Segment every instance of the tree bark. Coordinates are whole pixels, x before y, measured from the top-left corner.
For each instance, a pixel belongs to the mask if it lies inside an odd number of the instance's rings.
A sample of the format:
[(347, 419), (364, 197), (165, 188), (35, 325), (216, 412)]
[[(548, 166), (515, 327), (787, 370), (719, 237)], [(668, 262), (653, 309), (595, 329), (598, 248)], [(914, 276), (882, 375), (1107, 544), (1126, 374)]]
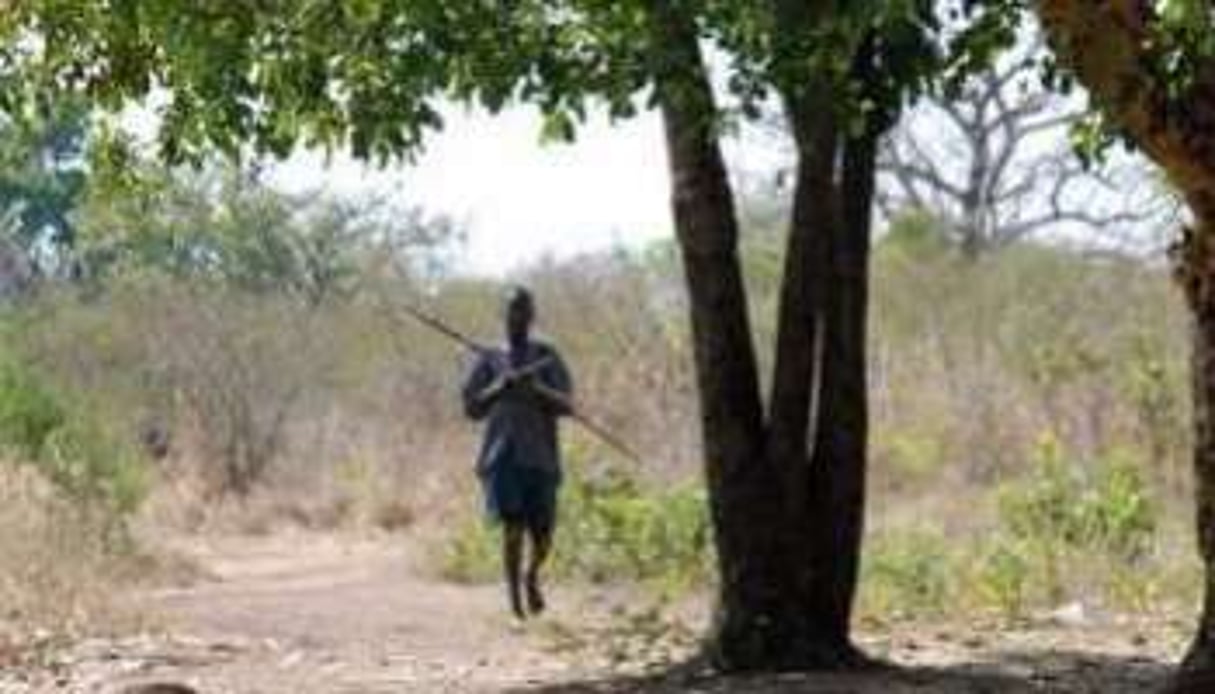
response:
[(764, 452), (763, 412), (737, 244), (738, 226), (728, 179), (717, 136), (716, 111), (704, 61), (697, 42), (696, 30), (686, 15), (662, 0), (655, 0), (651, 6), (659, 105), (662, 114), (673, 189), (672, 205), (690, 300), (694, 359), (698, 381), (705, 463), (719, 579), (714, 628), (707, 648), (719, 667), (731, 670), (771, 669), (774, 653), (790, 636), (782, 627), (784, 586), (779, 541), (781, 487)]
[(821, 607), (828, 601), (808, 599), (823, 585), (823, 576), (833, 559), (820, 550), (818, 522), (835, 523), (822, 511), (821, 479), (815, 474), (809, 442), (814, 438), (815, 410), (824, 407), (822, 385), (832, 377), (825, 373), (824, 354), (832, 334), (825, 310), (831, 298), (832, 243), (840, 223), (837, 171), (839, 137), (832, 109), (802, 104), (797, 97), (786, 97), (786, 110), (797, 141), (798, 161), (791, 220), (782, 281), (766, 445), (767, 458), (780, 477), (782, 512), (778, 534), (783, 590), (776, 632), (782, 635), (767, 656), (781, 669), (833, 669), (842, 666), (852, 648), (829, 628)]
[[(824, 239), (813, 247), (822, 257), (805, 266), (815, 277), (820, 341), (817, 346), (816, 395), (810, 415), (813, 419), (809, 475), (798, 483), (808, 501), (795, 529), (803, 535), (804, 552), (791, 554), (804, 581), (798, 587), (798, 612), (812, 616), (824, 662), (829, 667), (855, 667), (869, 662), (851, 642), (850, 627), (859, 573), (864, 517), (868, 425), (866, 353), (869, 263), (878, 138), (888, 125), (879, 114), (870, 114), (861, 133), (850, 137), (833, 124), (821, 125), (836, 144), (834, 148), (798, 147), (804, 162), (827, 156), (818, 166), (832, 174), (826, 191), (813, 186), (795, 191), (794, 236), (798, 224), (809, 222), (818, 226), (802, 234), (814, 234)], [(871, 34), (857, 49), (851, 74), (855, 84), (866, 90), (876, 84), (876, 40)], [(801, 204), (819, 211), (817, 215), (797, 215)], [(799, 115), (796, 123), (814, 123), (813, 116)], [(799, 143), (815, 141), (799, 134)]]
[(1194, 440), (1193, 463), (1196, 480), (1196, 520), (1199, 550), (1204, 564), (1204, 595), (1201, 615), (1195, 636), (1183, 660), (1176, 691), (1187, 691), (1201, 685), (1215, 688), (1215, 218), (1209, 218), (1196, 230), (1188, 230), (1178, 248), (1178, 277), (1185, 291), (1192, 318), (1192, 357), (1191, 364)]
[(846, 664), (859, 658), (850, 641), (850, 625), (859, 572), (864, 520), (868, 424), (866, 343), (867, 339), (868, 279), (877, 133), (868, 132), (847, 141), (844, 152), (841, 191), (842, 223), (835, 226), (835, 234), (829, 246), (830, 264), (828, 301), (824, 310), (825, 334), (822, 351), (822, 375), (812, 467), (815, 501), (810, 529), (814, 534), (814, 563), (819, 567), (809, 591), (807, 609), (822, 620), (826, 638), (837, 647)]
[[(737, 246), (738, 223), (718, 142), (713, 96), (693, 22), (671, 2), (651, 0), (653, 58), (673, 184), (673, 208), (690, 298), (695, 362), (699, 385), (707, 476), (720, 577), (714, 630), (708, 646), (716, 665), (730, 671), (835, 669), (865, 662), (850, 641), (849, 629), (859, 564), (863, 517), (867, 423), (865, 341), (869, 244), (877, 129), (850, 140), (839, 125), (828, 81), (784, 91), (784, 101), (798, 147), (798, 171), (779, 313), (773, 383), (766, 418), (761, 403)], [(819, 17), (798, 2), (783, 2), (786, 23), (811, 29)], [(805, 36), (792, 32), (784, 38), (794, 44)]]

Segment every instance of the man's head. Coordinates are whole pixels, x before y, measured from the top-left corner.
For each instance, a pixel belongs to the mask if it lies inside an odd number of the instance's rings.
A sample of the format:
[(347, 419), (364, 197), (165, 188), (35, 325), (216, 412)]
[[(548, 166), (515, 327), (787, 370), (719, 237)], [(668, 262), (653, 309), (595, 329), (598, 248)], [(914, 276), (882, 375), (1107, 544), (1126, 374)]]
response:
[(521, 344), (527, 340), (534, 317), (535, 311), (533, 298), (529, 290), (521, 286), (514, 286), (507, 295), (505, 306), (505, 319), (507, 338), (513, 344)]

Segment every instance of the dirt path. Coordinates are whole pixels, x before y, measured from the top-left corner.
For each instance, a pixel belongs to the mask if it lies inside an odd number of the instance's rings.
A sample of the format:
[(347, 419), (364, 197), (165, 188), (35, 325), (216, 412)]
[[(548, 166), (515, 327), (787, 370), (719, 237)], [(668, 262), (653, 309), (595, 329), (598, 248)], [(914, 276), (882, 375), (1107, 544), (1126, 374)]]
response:
[(655, 679), (636, 679), (621, 673), (636, 671), (638, 661), (663, 658), (680, 639), (670, 639), (669, 624), (651, 616), (610, 616), (611, 595), (557, 591), (554, 614), (522, 629), (505, 616), (498, 588), (449, 585), (427, 576), (416, 542), (405, 536), (369, 541), (310, 535), (279, 535), (271, 537), (193, 541), (183, 548), (210, 577), (189, 587), (138, 593), (132, 598), (151, 623), (142, 636), (80, 642), (24, 673), (0, 672), (0, 694), (35, 692), (117, 693), (130, 684), (165, 681), (186, 683), (204, 694), (476, 692), (540, 692), (550, 694), (639, 691), (884, 693), (889, 692), (1100, 692), (1107, 694), (1153, 691), (1163, 683), (1184, 637), (1185, 623), (1083, 615), (1018, 630), (904, 627), (871, 632), (863, 639), (869, 651), (910, 667), (899, 672), (857, 677), (789, 677), (723, 680), (671, 675)]
[(494, 691), (569, 676), (572, 667), (543, 650), (538, 627), (520, 628), (504, 617), (499, 592), (493, 587), (458, 586), (430, 579), (419, 565), (419, 551), (407, 538), (362, 540), (290, 535), (264, 538), (214, 540), (208, 544), (193, 542), (183, 548), (210, 578), (187, 588), (160, 590), (135, 596), (137, 607), (150, 619), (147, 635), (81, 643), (62, 656), (63, 667), (49, 667), (23, 685), (0, 678), (0, 692), (35, 691), (110, 692), (136, 682), (171, 681), (187, 683), (202, 692), (283, 693)]

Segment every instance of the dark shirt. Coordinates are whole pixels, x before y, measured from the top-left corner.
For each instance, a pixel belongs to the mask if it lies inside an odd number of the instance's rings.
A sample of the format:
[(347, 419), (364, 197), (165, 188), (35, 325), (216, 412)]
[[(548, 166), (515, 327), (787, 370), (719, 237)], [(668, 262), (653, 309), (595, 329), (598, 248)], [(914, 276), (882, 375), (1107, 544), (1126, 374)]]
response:
[(481, 475), (498, 465), (511, 464), (560, 472), (560, 458), (557, 436), (557, 418), (570, 412), (568, 407), (544, 395), (525, 382), (507, 389), (489, 404), (477, 397), (502, 373), (544, 360), (543, 364), (534, 371), (534, 381), (569, 398), (572, 392), (572, 381), (564, 362), (554, 347), (542, 342), (530, 341), (521, 353), (513, 355), (509, 349), (498, 349), (478, 355), (464, 381), (463, 400), (466, 415), (475, 420), (486, 420), (483, 442), (477, 462), (477, 470)]

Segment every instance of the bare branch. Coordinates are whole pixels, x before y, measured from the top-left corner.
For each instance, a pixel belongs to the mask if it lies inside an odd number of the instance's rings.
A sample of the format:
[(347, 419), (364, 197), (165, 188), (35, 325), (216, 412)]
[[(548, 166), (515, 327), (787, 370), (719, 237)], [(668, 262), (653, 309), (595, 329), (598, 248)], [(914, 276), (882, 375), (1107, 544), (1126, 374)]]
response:
[(1051, 228), (1084, 227), (1108, 237), (1123, 227), (1144, 228), (1163, 218), (1163, 206), (1136, 202), (1110, 170), (1089, 171), (1063, 143), (1062, 133), (1082, 115), (1074, 106), (1038, 87), (1029, 87), (1045, 40), (1037, 35), (1018, 56), (973, 79), (953, 102), (935, 98), (920, 115), (919, 128), (909, 125), (887, 140), (879, 168), (887, 189), (879, 194), (888, 212), (901, 202), (935, 211), (942, 218), (958, 220), (955, 231), (969, 248), (998, 248)]

